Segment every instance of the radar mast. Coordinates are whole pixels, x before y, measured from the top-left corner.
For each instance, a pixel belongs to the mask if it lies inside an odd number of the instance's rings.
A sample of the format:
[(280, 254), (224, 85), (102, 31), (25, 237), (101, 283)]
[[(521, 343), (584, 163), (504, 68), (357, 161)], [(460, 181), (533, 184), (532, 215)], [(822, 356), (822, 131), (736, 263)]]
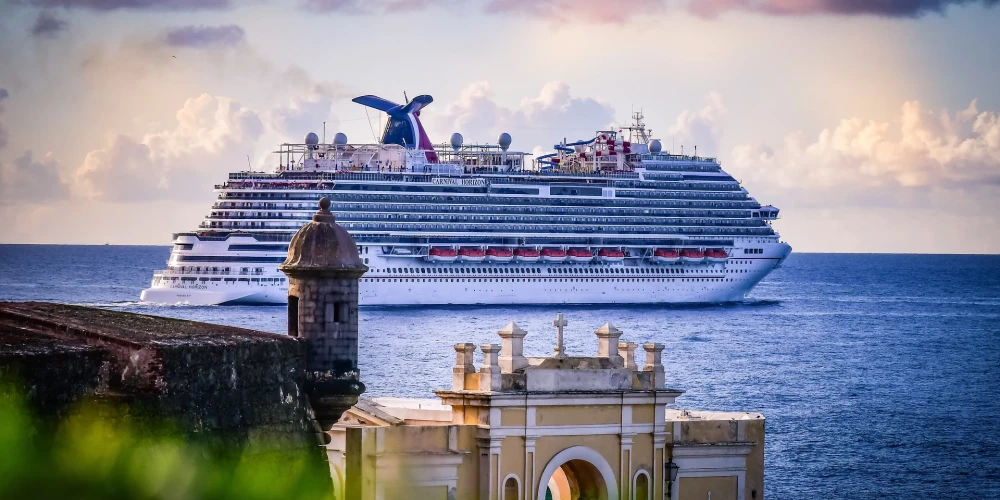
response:
[(629, 141), (633, 143), (646, 144), (649, 142), (652, 131), (651, 129), (646, 129), (645, 125), (643, 121), (644, 116), (641, 110), (637, 111), (634, 111), (632, 115), (633, 122), (632, 126), (626, 128), (629, 132)]

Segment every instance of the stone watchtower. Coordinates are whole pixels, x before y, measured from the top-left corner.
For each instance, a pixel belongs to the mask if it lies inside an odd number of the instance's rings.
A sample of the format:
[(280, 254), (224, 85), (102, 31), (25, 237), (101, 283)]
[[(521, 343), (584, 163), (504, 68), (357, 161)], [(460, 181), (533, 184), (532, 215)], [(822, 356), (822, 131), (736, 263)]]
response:
[(343, 412), (355, 404), (365, 388), (359, 379), (358, 362), (358, 325), (359, 279), (368, 269), (361, 260), (354, 240), (344, 228), (336, 224), (334, 215), (329, 211), (330, 199), (321, 198), (319, 212), (295, 234), (290, 243), (287, 258), (278, 268), (289, 277), (288, 316), (288, 335), (305, 339), (307, 346), (307, 359), (306, 390), (317, 420), (324, 431), (329, 430), (339, 419)]

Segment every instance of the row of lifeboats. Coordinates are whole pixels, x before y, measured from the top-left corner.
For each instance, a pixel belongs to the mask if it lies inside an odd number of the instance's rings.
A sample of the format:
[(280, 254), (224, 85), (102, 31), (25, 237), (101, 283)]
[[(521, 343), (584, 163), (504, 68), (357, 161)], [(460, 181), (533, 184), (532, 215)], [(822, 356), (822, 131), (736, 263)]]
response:
[[(602, 248), (597, 250), (596, 254), (588, 248), (545, 248), (539, 249), (528, 247), (511, 248), (507, 247), (489, 247), (485, 249), (478, 247), (431, 247), (425, 259), (430, 262), (461, 262), (478, 263), (482, 262), (505, 263), (515, 262), (530, 263), (540, 262), (557, 263), (567, 262), (576, 263), (588, 263), (596, 260), (605, 263), (621, 263), (627, 255), (619, 248)], [(656, 248), (650, 261), (658, 264), (716, 262), (726, 262), (728, 255), (724, 249), (720, 248), (702, 250), (698, 248)]]
[(680, 262), (693, 263), (707, 262), (718, 263), (724, 263), (728, 258), (728, 254), (725, 250), (720, 248), (703, 250), (696, 248), (683, 248), (679, 249), (667, 248), (658, 248), (653, 252), (652, 262), (662, 264), (668, 264)]

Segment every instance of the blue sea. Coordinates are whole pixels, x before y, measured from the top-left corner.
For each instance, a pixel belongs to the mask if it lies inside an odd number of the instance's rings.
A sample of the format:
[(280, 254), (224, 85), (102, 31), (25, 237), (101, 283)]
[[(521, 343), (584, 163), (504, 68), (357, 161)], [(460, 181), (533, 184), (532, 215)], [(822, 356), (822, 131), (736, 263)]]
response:
[[(857, 499), (1000, 498), (1000, 256), (795, 254), (755, 289), (750, 299), (739, 304), (680, 307), (532, 307), (364, 308), (361, 312), (360, 366), (369, 394), (431, 398), (433, 389), (449, 387), (455, 342), (497, 342), (496, 331), (512, 320), (527, 330), (525, 352), (537, 355), (551, 354), (555, 336), (551, 321), (557, 312), (564, 312), (569, 321), (565, 337), (569, 353), (596, 353), (595, 329), (609, 321), (625, 331), (623, 340), (664, 342), (668, 385), (687, 391), (677, 400), (680, 407), (716, 410), (756, 410), (766, 414), (766, 495), (773, 499), (836, 498)], [(0, 299), (57, 301), (281, 332), (286, 329), (283, 307), (153, 307), (136, 302), (155, 269), (163, 267), (170, 247), (0, 245)]]

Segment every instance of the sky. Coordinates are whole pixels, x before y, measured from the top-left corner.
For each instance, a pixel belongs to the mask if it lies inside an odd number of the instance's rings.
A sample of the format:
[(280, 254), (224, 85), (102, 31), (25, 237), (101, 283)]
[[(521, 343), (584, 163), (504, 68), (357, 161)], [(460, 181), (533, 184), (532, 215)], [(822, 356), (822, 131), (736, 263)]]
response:
[(308, 132), (345, 133), (352, 142), (373, 142), (383, 117), (350, 101), (356, 95), (373, 94), (397, 101), (423, 93), (435, 98), (421, 115), (432, 141), (445, 143), (452, 132), (462, 132), (466, 142), (493, 143), (502, 131), (513, 135), (512, 149), (540, 154), (562, 139), (583, 139), (599, 128), (628, 125), (633, 110), (642, 110), (647, 124), (668, 149), (716, 157), (759, 201), (782, 209), (775, 229), (799, 252), (1000, 253), (1000, 0), (0, 0), (0, 243), (121, 244), (169, 245), (171, 233), (193, 230), (211, 207), (214, 187), (231, 171), (273, 169), (280, 142), (300, 142)]

